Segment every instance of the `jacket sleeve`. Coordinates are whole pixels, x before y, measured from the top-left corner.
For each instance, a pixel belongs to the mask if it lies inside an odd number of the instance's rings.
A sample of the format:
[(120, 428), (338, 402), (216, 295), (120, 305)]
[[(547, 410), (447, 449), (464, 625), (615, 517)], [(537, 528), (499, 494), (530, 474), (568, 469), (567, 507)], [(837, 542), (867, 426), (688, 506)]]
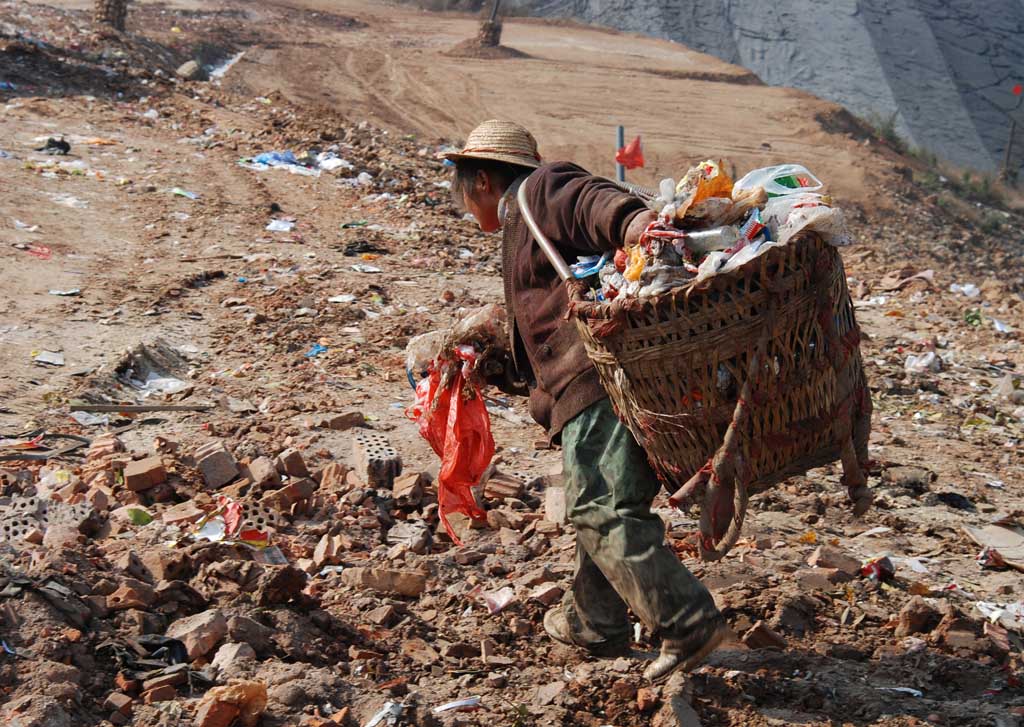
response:
[(648, 209), (641, 199), (623, 191), (610, 180), (592, 175), (576, 165), (565, 163), (555, 163), (541, 167), (527, 179), (525, 192), (527, 203), (541, 231), (558, 247), (567, 251), (590, 253), (611, 251), (622, 245), (628, 227), (633, 218)]

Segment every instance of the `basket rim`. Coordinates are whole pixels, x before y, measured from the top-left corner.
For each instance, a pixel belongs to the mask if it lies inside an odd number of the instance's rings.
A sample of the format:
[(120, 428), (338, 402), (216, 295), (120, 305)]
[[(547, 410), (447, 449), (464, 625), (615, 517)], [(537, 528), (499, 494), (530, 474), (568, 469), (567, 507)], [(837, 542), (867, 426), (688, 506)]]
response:
[(583, 281), (574, 279), (567, 281), (571, 316), (581, 319), (593, 319), (604, 320), (616, 318), (628, 309), (636, 310), (640, 308), (656, 307), (669, 300), (687, 302), (691, 296), (722, 289), (735, 282), (755, 275), (763, 266), (775, 263), (784, 256), (791, 253), (793, 247), (816, 244), (820, 247), (828, 245), (819, 234), (811, 230), (803, 230), (792, 237), (786, 244), (771, 248), (732, 271), (716, 274), (698, 283), (694, 280), (683, 282), (678, 286), (659, 294), (642, 298), (630, 298), (599, 302), (586, 299), (585, 295), (589, 288)]

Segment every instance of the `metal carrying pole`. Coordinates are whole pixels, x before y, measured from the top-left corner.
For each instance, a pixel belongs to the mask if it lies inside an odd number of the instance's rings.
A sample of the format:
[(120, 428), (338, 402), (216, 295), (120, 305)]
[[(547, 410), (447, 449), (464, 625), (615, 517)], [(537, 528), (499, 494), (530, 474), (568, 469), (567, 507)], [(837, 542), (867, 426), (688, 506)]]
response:
[[(625, 130), (623, 125), (619, 125), (617, 128), (617, 141), (616, 152), (625, 146)], [(625, 167), (616, 161), (616, 179), (620, 182), (625, 182)]]
[(490, 17), (490, 21), (492, 24), (496, 20), (501, 0), (495, 0), (491, 13)]
[(1015, 135), (1016, 122), (1014, 118), (1010, 117), (1009, 133), (1004, 158), (1003, 166), (1001, 174), (1001, 178), (1005, 182), (1009, 181), (1011, 176), (1010, 171), (1010, 167), (1012, 160), (1012, 151)]

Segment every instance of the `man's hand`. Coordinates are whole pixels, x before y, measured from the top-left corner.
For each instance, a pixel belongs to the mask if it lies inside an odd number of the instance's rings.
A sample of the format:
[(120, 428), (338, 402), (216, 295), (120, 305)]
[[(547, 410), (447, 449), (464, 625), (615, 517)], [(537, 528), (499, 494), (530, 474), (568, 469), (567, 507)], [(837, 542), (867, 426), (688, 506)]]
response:
[(639, 242), (641, 236), (649, 224), (657, 219), (657, 213), (652, 210), (647, 210), (636, 215), (627, 228), (624, 243), (625, 248), (631, 247)]

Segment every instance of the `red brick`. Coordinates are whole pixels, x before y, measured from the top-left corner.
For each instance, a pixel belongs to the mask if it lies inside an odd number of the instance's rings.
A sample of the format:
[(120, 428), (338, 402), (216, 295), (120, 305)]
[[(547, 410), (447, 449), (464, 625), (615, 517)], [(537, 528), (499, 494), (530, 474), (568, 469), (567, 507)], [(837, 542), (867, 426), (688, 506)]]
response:
[(310, 473), (305, 463), (301, 453), (295, 448), (288, 448), (279, 454), (276, 461), (278, 471), (288, 475), (290, 477), (309, 477)]
[(151, 704), (157, 702), (167, 701), (175, 699), (178, 695), (178, 691), (174, 686), (168, 685), (163, 685), (143, 692), (142, 699), (145, 704)]
[(161, 458), (158, 454), (139, 460), (130, 462), (124, 469), (124, 479), (126, 488), (135, 492), (149, 489), (166, 481), (167, 475)]
[(111, 710), (119, 712), (127, 716), (132, 715), (133, 703), (133, 698), (127, 695), (119, 692), (113, 692), (106, 699), (103, 706), (104, 710)]

